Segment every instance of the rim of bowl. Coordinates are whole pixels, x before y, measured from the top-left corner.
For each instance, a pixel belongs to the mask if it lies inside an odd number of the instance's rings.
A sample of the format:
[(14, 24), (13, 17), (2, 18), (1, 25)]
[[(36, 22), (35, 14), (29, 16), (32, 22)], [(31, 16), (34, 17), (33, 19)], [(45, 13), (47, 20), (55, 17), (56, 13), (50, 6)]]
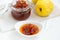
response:
[[(21, 22), (17, 22), (15, 26), (16, 32), (17, 30), (19, 34), (26, 37), (33, 37), (37, 36), (41, 33), (43, 28), (42, 24), (36, 21), (19, 21)], [(19, 28), (22, 27), (23, 24), (28, 24), (29, 23), (37, 25), (38, 29), (39, 28), (39, 32), (37, 34), (31, 35), (25, 35), (19, 31)], [(41, 26), (39, 26), (39, 25), (40, 25)]]

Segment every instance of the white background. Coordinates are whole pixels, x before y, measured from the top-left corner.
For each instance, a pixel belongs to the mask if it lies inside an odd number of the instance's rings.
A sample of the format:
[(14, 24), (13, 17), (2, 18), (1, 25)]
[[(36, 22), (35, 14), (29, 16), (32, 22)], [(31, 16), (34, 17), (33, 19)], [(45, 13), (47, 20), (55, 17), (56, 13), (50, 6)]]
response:
[[(52, 18), (53, 19), (47, 20), (46, 22), (48, 23), (46, 24), (46, 28), (43, 33), (41, 34), (41, 37), (39, 38), (39, 40), (60, 40), (60, 17)], [(20, 37), (19, 33), (18, 33), (14, 30), (13, 31), (10, 31), (5, 33), (0, 33), (0, 40), (21, 40)], [(60, 8), (60, 6), (59, 5), (60, 3), (59, 4), (60, 0), (52, 0), (56, 6), (57, 5), (57, 7), (59, 7)], [(5, 0), (4, 2), (7, 2), (8, 0)], [(10, 0), (9, 0), (10, 1)], [(2, 22), (1, 23), (2, 23)], [(37, 40), (37, 39), (36, 40)]]

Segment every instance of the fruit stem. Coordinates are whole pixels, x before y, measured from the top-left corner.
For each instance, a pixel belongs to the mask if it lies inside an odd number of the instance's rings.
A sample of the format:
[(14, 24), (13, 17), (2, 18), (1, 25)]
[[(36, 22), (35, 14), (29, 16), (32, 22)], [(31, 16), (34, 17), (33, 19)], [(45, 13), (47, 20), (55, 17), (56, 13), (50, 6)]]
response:
[(40, 11), (42, 11), (42, 8), (40, 8)]

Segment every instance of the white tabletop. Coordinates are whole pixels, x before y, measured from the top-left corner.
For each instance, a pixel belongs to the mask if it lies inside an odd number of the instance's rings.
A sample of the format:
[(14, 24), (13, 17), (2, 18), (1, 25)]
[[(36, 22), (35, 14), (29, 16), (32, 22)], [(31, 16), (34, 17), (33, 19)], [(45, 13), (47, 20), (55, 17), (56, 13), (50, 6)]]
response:
[[(47, 25), (45, 30), (44, 31), (41, 35), (40, 40), (60, 40), (60, 17), (58, 17), (48, 20), (47, 21)], [(4, 33), (0, 33), (0, 40), (17, 40), (18, 39), (19, 40), (20, 38), (20, 37), (19, 33), (14, 30), (12, 31), (11, 31)]]

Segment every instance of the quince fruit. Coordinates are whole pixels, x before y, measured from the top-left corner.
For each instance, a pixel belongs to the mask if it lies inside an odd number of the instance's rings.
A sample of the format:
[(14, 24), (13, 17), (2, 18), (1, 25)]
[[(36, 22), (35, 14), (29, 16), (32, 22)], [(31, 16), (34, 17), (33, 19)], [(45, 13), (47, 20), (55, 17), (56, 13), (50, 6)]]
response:
[(32, 0), (33, 3), (36, 4), (38, 0)]
[(49, 0), (38, 0), (35, 7), (35, 10), (38, 15), (44, 17), (48, 16), (52, 11), (53, 9), (53, 3)]

